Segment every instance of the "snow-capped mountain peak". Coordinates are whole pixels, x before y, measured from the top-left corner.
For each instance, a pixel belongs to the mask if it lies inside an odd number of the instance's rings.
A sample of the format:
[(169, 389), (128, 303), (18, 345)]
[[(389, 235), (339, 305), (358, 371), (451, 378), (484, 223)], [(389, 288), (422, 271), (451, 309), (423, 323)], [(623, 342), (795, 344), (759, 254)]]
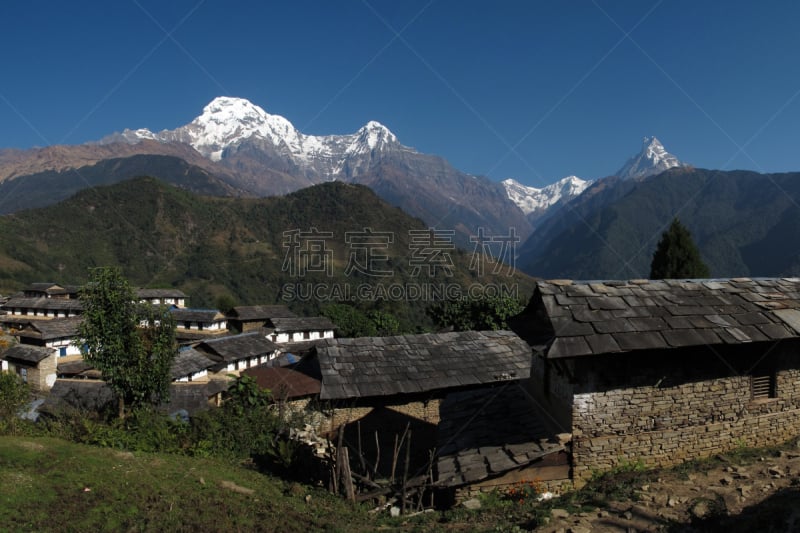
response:
[(267, 113), (264, 109), (243, 98), (229, 97), (217, 97), (204, 107), (202, 114), (186, 125), (173, 130), (164, 130), (156, 134), (147, 129), (127, 130), (102, 139), (101, 143), (121, 142), (136, 143), (144, 139), (152, 139), (167, 143), (176, 142), (188, 144), (204, 156), (214, 161), (222, 161), (226, 150), (252, 140), (284, 157), (299, 169), (308, 167), (310, 172), (333, 178), (347, 168), (362, 168), (364, 162), (349, 161), (353, 158), (363, 159), (373, 152), (380, 151), (389, 146), (399, 145), (397, 138), (387, 127), (375, 121), (370, 121), (354, 134), (321, 136), (307, 135), (300, 132), (284, 117)]
[(170, 139), (169, 132), (161, 132), (170, 140), (187, 142), (204, 155), (214, 160), (220, 160), (224, 149), (250, 138), (254, 137), (268, 140), (277, 146), (284, 145), (291, 150), (302, 150), (302, 142), (301, 135), (287, 119), (281, 116), (268, 114), (265, 110), (245, 99), (229, 97), (217, 97), (204, 107), (203, 113), (189, 124), (174, 131), (178, 133), (177, 138)]
[(644, 137), (643, 144), (641, 152), (630, 159), (629, 159), (623, 167), (617, 171), (616, 175), (624, 179), (635, 178), (640, 178), (660, 173), (670, 168), (685, 166), (677, 157), (667, 151), (656, 137)]
[(348, 150), (354, 152), (369, 150), (373, 150), (384, 144), (397, 143), (397, 138), (387, 127), (376, 121), (370, 121), (358, 130)]
[(542, 188), (525, 186), (513, 179), (506, 179), (502, 183), (510, 200), (517, 204), (526, 215), (537, 213), (542, 213), (557, 204), (564, 203), (579, 195), (590, 185), (591, 181), (582, 180), (576, 176), (568, 176), (554, 183)]

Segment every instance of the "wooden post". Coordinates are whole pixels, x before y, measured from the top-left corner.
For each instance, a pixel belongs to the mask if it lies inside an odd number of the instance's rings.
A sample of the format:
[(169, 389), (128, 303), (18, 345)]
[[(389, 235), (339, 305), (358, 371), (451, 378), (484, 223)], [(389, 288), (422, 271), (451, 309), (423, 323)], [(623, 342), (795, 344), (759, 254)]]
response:
[(401, 509), (401, 513), (405, 514), (407, 510), (407, 484), (408, 474), (410, 459), (410, 449), (412, 433), (409, 429), (407, 435), (406, 447), (406, 451), (404, 469), (402, 484), (402, 489), (401, 500), (402, 504)]
[(344, 447), (341, 454), (342, 464), (341, 472), (342, 478), (342, 485), (345, 491), (345, 495), (349, 501), (355, 501), (355, 495), (351, 472), (349, 458), (349, 453), (348, 448)]
[(362, 471), (368, 476), (368, 470), (366, 466), (366, 463), (362, 449), (361, 432), (360, 419), (357, 422), (357, 428), (358, 436), (357, 440), (358, 450), (359, 459)]
[(379, 435), (377, 429), (375, 432), (376, 456), (374, 466), (372, 480), (377, 479), (378, 470), (381, 457), (380, 450)]

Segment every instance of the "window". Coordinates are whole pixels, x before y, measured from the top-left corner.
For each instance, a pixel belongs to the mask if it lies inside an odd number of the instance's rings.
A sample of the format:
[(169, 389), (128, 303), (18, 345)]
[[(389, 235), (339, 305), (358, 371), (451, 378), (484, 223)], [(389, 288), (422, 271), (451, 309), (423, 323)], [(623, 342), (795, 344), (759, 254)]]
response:
[(67, 347), (65, 346), (59, 348), (59, 357), (63, 357), (67, 355)]
[(755, 376), (751, 376), (751, 395), (752, 399), (759, 399), (776, 398), (775, 373), (771, 374)]

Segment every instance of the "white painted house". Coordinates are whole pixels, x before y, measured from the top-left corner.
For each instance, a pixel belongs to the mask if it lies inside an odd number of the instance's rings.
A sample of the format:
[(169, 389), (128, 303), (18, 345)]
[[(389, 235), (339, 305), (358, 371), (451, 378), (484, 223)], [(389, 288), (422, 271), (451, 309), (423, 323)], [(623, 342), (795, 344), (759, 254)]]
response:
[(76, 342), (78, 335), (78, 327), (82, 320), (81, 316), (48, 320), (32, 320), (22, 326), (15, 334), (20, 340), (21, 344), (37, 346), (48, 348), (53, 351), (54, 355), (58, 358), (81, 355), (80, 349)]
[(154, 289), (140, 288), (136, 290), (136, 295), (140, 303), (148, 303), (154, 305), (176, 306), (182, 308), (186, 306), (187, 295), (182, 291), (175, 289)]
[(305, 341), (333, 338), (335, 326), (327, 317), (286, 317), (284, 318), (273, 318), (268, 320), (264, 326), (267, 338), (276, 343), (300, 342)]
[(279, 353), (279, 347), (259, 333), (248, 333), (238, 335), (228, 336), (207, 340), (197, 344), (194, 348), (216, 362), (210, 370), (217, 373), (237, 373), (241, 370), (261, 365), (277, 357)]

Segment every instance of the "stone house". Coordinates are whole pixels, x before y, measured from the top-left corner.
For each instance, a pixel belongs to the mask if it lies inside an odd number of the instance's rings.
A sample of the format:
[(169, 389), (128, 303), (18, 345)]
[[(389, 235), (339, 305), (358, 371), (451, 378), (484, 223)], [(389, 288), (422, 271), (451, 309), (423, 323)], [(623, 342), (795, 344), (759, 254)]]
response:
[(17, 317), (22, 316), (30, 318), (65, 318), (77, 316), (83, 313), (83, 308), (79, 300), (68, 298), (59, 298), (44, 296), (35, 297), (15, 296), (8, 299), (5, 303), (0, 306), (0, 310), (5, 311), (11, 317)]
[(534, 354), (528, 390), (544, 408), (560, 432), (571, 434), (573, 476), (578, 483), (596, 470), (608, 469), (625, 462), (661, 467), (725, 451), (741, 445), (760, 446), (780, 443), (800, 433), (800, 279), (743, 279), (577, 282), (566, 280), (539, 281), (526, 310), (512, 321), (512, 328), (532, 345)]
[(239, 306), (232, 308), (227, 314), (229, 328), (242, 333), (259, 330), (265, 325), (267, 321), (276, 318), (297, 318), (297, 316), (284, 305), (256, 305), (252, 306)]
[(227, 320), (224, 314), (214, 309), (197, 309), (171, 308), (170, 312), (174, 318), (176, 323), (176, 337), (179, 342), (184, 342), (203, 339), (219, 335), (225, 335), (228, 333), (227, 324)]
[(43, 282), (33, 283), (23, 289), (23, 296), (29, 298), (46, 298), (69, 299), (77, 299), (81, 287), (73, 285), (60, 285), (53, 283)]
[(217, 361), (198, 351), (191, 347), (181, 347), (176, 354), (171, 366), (170, 377), (173, 382), (188, 382), (207, 381), (209, 378), (209, 369), (217, 365)]
[(19, 337), (21, 344), (47, 347), (53, 351), (57, 357), (81, 356), (80, 347), (75, 344), (78, 333), (78, 327), (82, 320), (81, 316), (63, 319), (43, 320), (32, 320), (22, 326), (14, 334)]
[[(354, 457), (360, 441), (365, 456), (372, 458), (382, 449), (378, 468), (388, 474), (391, 450), (407, 428), (414, 435), (411, 445), (411, 471), (418, 474), (427, 468), (431, 451), (438, 448), (437, 429), (447, 425), (450, 412), (442, 408), (452, 394), (519, 383), (529, 377), (531, 348), (512, 331), (474, 331), (384, 337), (330, 339), (318, 345), (316, 351), (321, 377), (320, 401), (327, 406), (326, 427), (319, 427), (321, 433), (344, 432), (344, 438)], [(481, 417), (481, 405), (470, 404), (467, 417), (471, 422)], [(465, 440), (458, 440), (455, 446), (470, 445)], [(453, 487), (464, 480), (453, 477)], [(493, 470), (488, 476), (501, 475)], [(440, 486), (446, 486), (440, 474)], [(465, 429), (461, 426), (453, 436)]]
[(53, 351), (47, 348), (29, 345), (17, 344), (7, 349), (2, 355), (2, 370), (16, 373), (35, 390), (45, 391), (50, 389), (56, 381), (56, 357)]
[(279, 343), (297, 342), (324, 339), (332, 339), (334, 336), (335, 325), (326, 317), (274, 317), (266, 321), (264, 325), (264, 330), (267, 337), (274, 342)]
[(139, 303), (148, 303), (154, 305), (158, 305), (173, 306), (182, 308), (186, 307), (186, 302), (187, 296), (183, 291), (175, 289), (157, 289), (139, 288), (135, 290)]
[(244, 369), (264, 364), (278, 356), (279, 352), (278, 346), (259, 333), (248, 333), (235, 335), (206, 340), (194, 346), (194, 350), (196, 350), (215, 363), (207, 370), (212, 373), (226, 375), (230, 373), (237, 374)]

